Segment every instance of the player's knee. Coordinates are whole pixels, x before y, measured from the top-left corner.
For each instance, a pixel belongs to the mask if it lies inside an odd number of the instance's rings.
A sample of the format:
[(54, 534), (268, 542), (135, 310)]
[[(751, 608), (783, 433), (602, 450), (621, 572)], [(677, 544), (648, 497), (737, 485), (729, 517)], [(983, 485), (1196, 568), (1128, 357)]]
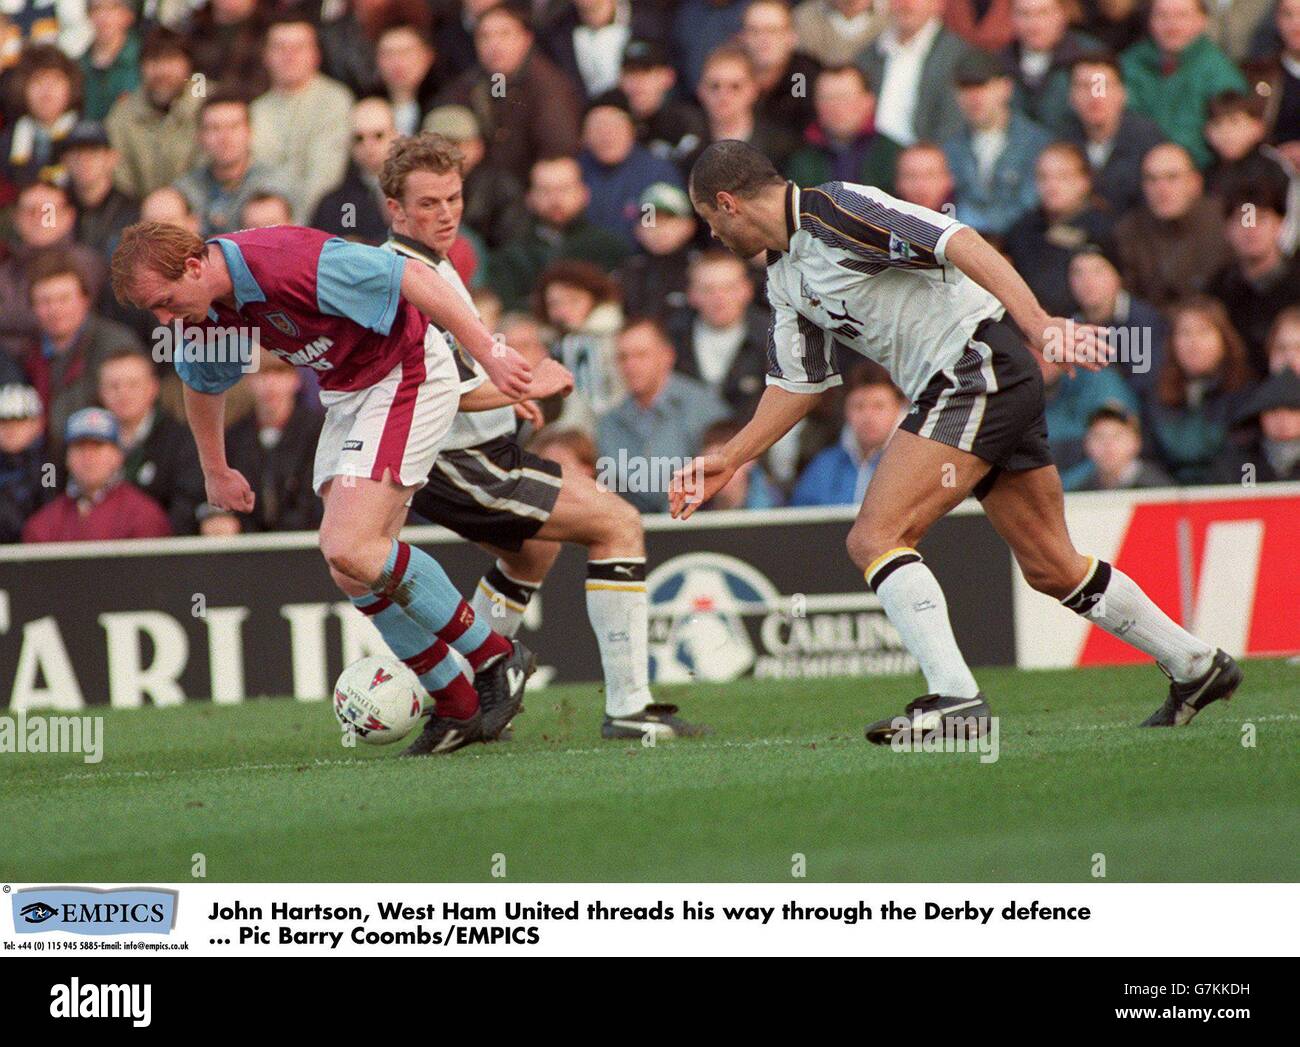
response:
[(609, 543), (628, 547), (628, 553), (639, 552), (643, 545), (643, 528), (640, 513), (633, 505), (617, 495), (608, 497), (606, 510), (602, 518), (606, 524), (603, 539)]
[(882, 554), (905, 543), (894, 530), (882, 527), (868, 521), (859, 520), (851, 529), (846, 539), (846, 546), (850, 559), (860, 570), (864, 570)]
[(361, 564), (356, 542), (346, 536), (333, 532), (322, 530), (320, 534), (320, 549), (334, 579), (341, 587), (345, 584), (340, 577), (356, 582), (366, 582), (362, 576), (364, 570)]

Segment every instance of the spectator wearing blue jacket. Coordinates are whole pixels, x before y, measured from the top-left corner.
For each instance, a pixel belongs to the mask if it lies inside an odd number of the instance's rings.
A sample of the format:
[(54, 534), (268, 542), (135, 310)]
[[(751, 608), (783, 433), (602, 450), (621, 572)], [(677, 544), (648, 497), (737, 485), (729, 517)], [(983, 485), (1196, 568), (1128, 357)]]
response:
[(1038, 201), (1033, 169), (1039, 154), (1051, 141), (1050, 133), (1012, 108), (1014, 87), (1010, 77), (994, 56), (973, 50), (958, 61), (956, 70), (957, 100), (966, 124), (960, 132), (942, 144), (956, 183), (956, 217), (983, 233), (1001, 236)]
[(837, 443), (826, 448), (813, 458), (795, 484), (790, 504), (800, 506), (860, 505), (885, 446), (902, 417), (906, 401), (882, 367), (865, 361), (850, 372), (844, 406), (845, 424)]
[(1084, 440), (1091, 418), (1103, 407), (1110, 406), (1135, 414), (1140, 410), (1136, 395), (1116, 370), (1110, 367), (1093, 372), (1078, 367), (1073, 377), (1069, 376), (1063, 366), (1040, 358), (1039, 364), (1045, 382), (1046, 416), (1049, 442), (1056, 465), (1063, 473), (1084, 460)]
[(660, 182), (682, 188), (680, 172), (671, 161), (656, 155), (636, 141), (636, 125), (630, 113), (627, 97), (621, 90), (613, 90), (595, 99), (588, 108), (582, 127), (584, 148), (579, 160), (584, 181), (591, 193), (586, 215), (588, 221), (618, 234), (630, 251), (638, 247), (633, 231), (643, 217), (639, 201), (646, 189)]

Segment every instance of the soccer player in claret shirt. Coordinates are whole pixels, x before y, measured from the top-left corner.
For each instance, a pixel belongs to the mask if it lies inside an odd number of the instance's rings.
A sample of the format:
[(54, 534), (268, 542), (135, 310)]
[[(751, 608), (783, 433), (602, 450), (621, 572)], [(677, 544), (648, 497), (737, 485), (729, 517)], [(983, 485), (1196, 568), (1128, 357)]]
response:
[[(472, 742), (495, 738), (518, 710), (534, 659), (524, 646), (494, 632), (474, 614), (434, 558), (398, 539), (411, 497), (424, 483), (459, 407), (460, 383), (452, 345), (463, 346), (508, 398), (521, 401), (531, 393), (532, 370), (519, 354), (493, 338), (453, 289), (428, 267), (379, 248), (350, 243), (315, 230), (284, 225), (203, 239), (164, 223), (140, 223), (125, 229), (112, 259), (112, 284), (119, 301), (148, 309), (162, 325), (188, 324), (192, 336), (220, 334), (209, 341), (184, 335), (172, 354), (184, 387), (185, 410), (200, 454), (209, 502), (230, 511), (250, 511), (255, 497), (245, 478), (225, 461), (223, 396), (247, 368), (235, 353), (220, 350), (235, 335), (257, 336), (262, 350), (317, 371), (326, 415), (315, 458), (313, 485), (325, 503), (319, 543), (335, 583), (374, 624), (394, 652), (411, 666), (434, 700), (432, 715), (408, 756), (450, 752)], [(475, 673), (472, 684), (462, 673), (450, 647), (464, 656)]]
[(867, 739), (880, 744), (938, 729), (979, 733), (988, 727), (989, 708), (955, 642), (942, 589), (915, 547), (932, 524), (974, 493), (1032, 586), (1155, 659), (1172, 680), (1167, 699), (1143, 726), (1183, 726), (1210, 702), (1230, 697), (1243, 675), (1233, 659), (1177, 626), (1124, 572), (1076, 550), (1067, 531), (1061, 482), (1048, 447), (1043, 384), (1036, 356), (1095, 371), (1105, 363), (1098, 329), (1048, 315), (1013, 267), (974, 230), (940, 213), (895, 199), (874, 187), (833, 181), (804, 191), (783, 179), (763, 154), (741, 141), (713, 143), (694, 164), (690, 179), (691, 201), (716, 238), (745, 260), (767, 251), (767, 292), (773, 313), (768, 349), (768, 385), (753, 420), (717, 454), (699, 458), (677, 480), (669, 498), (674, 516), (686, 517), (727, 483), (739, 465), (760, 455), (805, 416), (821, 391), (840, 383), (836, 351), (855, 351), (882, 364), (913, 405), (883, 453), (847, 541), (848, 551), (926, 676), (929, 693), (908, 704), (904, 715), (870, 724)]

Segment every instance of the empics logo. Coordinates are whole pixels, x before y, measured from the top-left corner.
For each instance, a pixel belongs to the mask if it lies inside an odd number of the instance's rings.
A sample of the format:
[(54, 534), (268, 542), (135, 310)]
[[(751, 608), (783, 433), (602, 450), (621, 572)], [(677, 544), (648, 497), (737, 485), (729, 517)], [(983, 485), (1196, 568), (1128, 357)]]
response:
[(51, 987), (50, 1015), (55, 1018), (90, 1018), (131, 1019), (133, 1027), (148, 1027), (151, 1022), (151, 984), (83, 984), (75, 976), (67, 984), (57, 983)]
[(13, 894), (13, 920), (16, 933), (59, 931), (88, 935), (107, 935), (140, 933), (169, 934), (175, 925), (177, 893), (173, 891), (137, 887), (102, 890), (69, 887), (26, 888)]
[(43, 902), (33, 902), (22, 907), (19, 914), (27, 923), (36, 924), (42, 923), (57, 915), (57, 911)]

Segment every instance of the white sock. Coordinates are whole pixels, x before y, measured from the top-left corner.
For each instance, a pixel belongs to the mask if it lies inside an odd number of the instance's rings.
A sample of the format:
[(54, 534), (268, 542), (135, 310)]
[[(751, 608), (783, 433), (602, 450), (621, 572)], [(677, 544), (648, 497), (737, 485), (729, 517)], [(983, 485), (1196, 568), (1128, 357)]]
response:
[(532, 596), (536, 593), (541, 583), (528, 582), (511, 578), (498, 560), (491, 569), (483, 576), (475, 590), (470, 603), (476, 617), (487, 621), (494, 631), (510, 639), (516, 635)]
[(598, 642), (604, 675), (606, 714), (614, 717), (632, 715), (641, 711), (652, 701), (648, 677), (648, 600), (645, 585), (645, 559), (625, 557), (589, 562), (586, 597), (589, 619)]
[(1200, 678), (1209, 670), (1215, 650), (1171, 620), (1142, 590), (1130, 577), (1107, 563), (1094, 558), (1092, 567), (1078, 587), (1060, 602), (1108, 632), (1153, 657), (1167, 669), (1177, 682), (1186, 682)]
[(906, 647), (918, 660), (930, 693), (951, 697), (972, 698), (978, 693), (978, 686), (957, 645), (950, 625), (945, 597), (939, 583), (915, 549), (898, 548), (877, 559), (866, 571), (867, 581), (878, 597)]

